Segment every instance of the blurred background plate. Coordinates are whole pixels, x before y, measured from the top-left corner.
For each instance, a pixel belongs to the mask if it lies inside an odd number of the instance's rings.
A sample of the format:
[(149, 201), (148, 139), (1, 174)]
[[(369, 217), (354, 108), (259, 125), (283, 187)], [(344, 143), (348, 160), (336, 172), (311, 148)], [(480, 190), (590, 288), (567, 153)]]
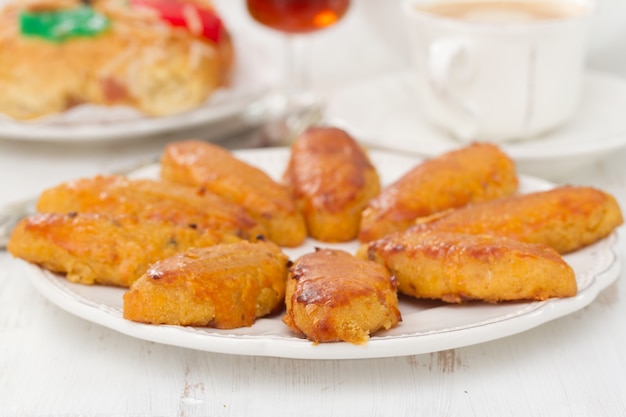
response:
[[(191, 111), (166, 117), (145, 117), (121, 107), (103, 108), (94, 109), (95, 106), (79, 106), (68, 113), (69, 117), (49, 122), (25, 123), (0, 118), (0, 138), (14, 140), (68, 142), (90, 142), (124, 140), (151, 136), (174, 135), (193, 136), (193, 132), (200, 130), (215, 129), (216, 136), (220, 136), (217, 132), (228, 131), (236, 126), (240, 116), (248, 104), (260, 97), (260, 93), (228, 97), (228, 92), (224, 92), (224, 98), (217, 103), (210, 102)], [(93, 115), (95, 111), (98, 115), (87, 123), (82, 116), (86, 114)]]

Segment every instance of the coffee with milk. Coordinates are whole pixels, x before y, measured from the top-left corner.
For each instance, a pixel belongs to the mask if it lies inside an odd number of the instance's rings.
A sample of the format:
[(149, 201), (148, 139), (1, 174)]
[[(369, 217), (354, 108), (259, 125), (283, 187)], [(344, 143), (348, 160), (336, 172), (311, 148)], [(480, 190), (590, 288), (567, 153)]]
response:
[(417, 6), (418, 10), (447, 18), (462, 20), (479, 23), (499, 23), (503, 24), (566, 18), (580, 15), (586, 12), (586, 7), (580, 4), (575, 4), (571, 2), (537, 1), (470, 1), (466, 2), (443, 2), (427, 4)]

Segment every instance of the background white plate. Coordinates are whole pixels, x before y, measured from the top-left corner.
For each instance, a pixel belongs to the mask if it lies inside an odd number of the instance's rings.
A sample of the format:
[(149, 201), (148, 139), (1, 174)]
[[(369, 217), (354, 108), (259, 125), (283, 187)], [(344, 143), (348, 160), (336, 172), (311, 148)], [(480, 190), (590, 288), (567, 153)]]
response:
[[(504, 143), (500, 145), (516, 162), (520, 172), (545, 178), (556, 179), (584, 165), (626, 146), (626, 118), (623, 113), (626, 108), (626, 80), (613, 75), (589, 71), (585, 77), (580, 107), (570, 122), (559, 129), (540, 137), (525, 141)], [(326, 115), (329, 122), (342, 127), (349, 131), (362, 142), (383, 148), (408, 151), (428, 158), (464, 145), (428, 123), (421, 109), (416, 89), (416, 84), (411, 71), (404, 71), (381, 76), (353, 84), (337, 91), (331, 96)]]
[[(437, 302), (415, 300), (401, 297), (400, 306), (403, 320), (398, 327), (373, 336), (367, 344), (358, 346), (347, 343), (332, 343), (315, 345), (306, 340), (295, 337), (281, 321), (280, 315), (258, 320), (254, 325), (248, 328), (225, 330), (186, 327), (145, 325), (124, 320), (121, 313), (123, 289), (98, 286), (88, 286), (70, 283), (64, 278), (22, 261), (24, 273), (44, 296), (60, 307), (77, 316), (140, 339), (206, 351), (234, 354), (311, 359), (351, 359), (399, 356), (432, 352), (464, 346), (500, 338), (524, 331), (578, 310), (592, 302), (597, 295), (618, 277), (620, 264), (614, 250), (617, 236), (613, 235), (595, 244), (564, 257), (574, 269), (579, 287), (578, 296), (565, 299), (553, 299), (541, 302), (519, 302), (497, 304), (470, 303), (462, 305), (449, 305)], [(275, 178), (279, 178), (285, 168), (288, 156), (288, 149), (263, 149), (237, 152), (241, 158), (263, 169)], [(415, 158), (377, 151), (370, 153), (384, 184), (389, 184), (421, 160)], [(354, 253), (358, 246), (357, 242), (329, 245), (309, 240), (301, 248), (285, 250), (293, 260), (302, 253), (313, 250), (314, 246), (343, 248)], [(521, 191), (526, 192), (551, 188), (551, 183), (531, 177), (521, 177)], [(137, 176), (156, 177), (159, 167), (153, 166), (137, 173)]]
[[(88, 143), (92, 142), (128, 140), (185, 131), (205, 127), (209, 127), (230, 117), (234, 117), (241, 113), (253, 100), (261, 97), (261, 93), (253, 93), (238, 95), (225, 91), (219, 101), (210, 101), (203, 105), (190, 111), (174, 115), (161, 117), (148, 117), (137, 114), (134, 110), (122, 107), (110, 108), (97, 108), (93, 106), (81, 106), (70, 111), (62, 121), (24, 123), (0, 118), (0, 139), (31, 141)], [(90, 122), (80, 121), (86, 115)]]

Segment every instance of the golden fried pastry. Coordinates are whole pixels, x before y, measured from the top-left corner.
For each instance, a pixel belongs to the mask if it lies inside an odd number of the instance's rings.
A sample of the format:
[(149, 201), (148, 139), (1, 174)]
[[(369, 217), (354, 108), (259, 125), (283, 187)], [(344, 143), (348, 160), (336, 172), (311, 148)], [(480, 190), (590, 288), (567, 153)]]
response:
[(578, 293), (574, 271), (555, 250), (545, 245), (526, 243), (499, 236), (438, 232), (420, 232), (411, 229), (395, 233), (364, 245), (365, 249), (359, 252), (359, 256), (379, 263), (388, 268), (398, 281), (398, 291), (416, 298), (439, 299), (452, 304), (470, 300), (480, 300), (493, 303), (502, 301), (523, 300), (543, 300), (553, 297), (570, 297)]
[(417, 231), (431, 230), (477, 234), (495, 234), (526, 242), (547, 244), (562, 254), (571, 252), (595, 242), (609, 235), (612, 231), (623, 223), (622, 213), (615, 198), (607, 193), (591, 187), (577, 186), (563, 186), (551, 190), (518, 195), (488, 202), (478, 203), (420, 220), (413, 228)]
[(161, 158), (162, 178), (171, 182), (203, 187), (210, 191), (244, 207), (266, 230), (270, 240), (281, 246), (294, 247), (300, 245), (306, 237), (306, 225), (302, 216), (286, 187), (272, 180), (265, 172), (238, 159), (227, 150), (219, 146), (200, 141), (190, 140), (168, 144)]
[(162, 260), (154, 264), (131, 287), (124, 295), (123, 315), (126, 319), (143, 323), (200, 326), (206, 326), (227, 329), (252, 325), (256, 319), (274, 312), (283, 307), (288, 259), (274, 243), (261, 241), (253, 243), (242, 241), (238, 243), (216, 245), (205, 248), (195, 248)]
[(37, 211), (45, 212), (67, 213), (71, 212), (92, 213), (99, 213), (136, 216), (142, 218), (173, 222), (182, 225), (193, 225), (198, 228), (233, 234), (244, 239), (253, 239), (265, 233), (265, 229), (249, 215), (244, 208), (205, 190), (183, 185), (147, 179), (131, 179), (117, 175), (106, 175), (69, 181), (46, 190), (41, 195), (37, 204)]
[(301, 256), (290, 269), (285, 298), (286, 310), (283, 322), (296, 333), (317, 343), (322, 342), (347, 341), (356, 344), (366, 343), (370, 335), (380, 330), (393, 328), (401, 319), (398, 303), (395, 279), (386, 268), (374, 262), (358, 259), (345, 251), (328, 249), (319, 249), (315, 252)]
[(380, 180), (376, 170), (369, 160), (363, 149), (344, 131), (336, 128), (316, 127), (308, 130), (299, 137), (292, 146), (290, 159), (284, 178), (289, 188), (306, 220), (309, 235), (318, 240), (328, 242), (340, 242), (352, 240), (357, 237), (362, 211), (370, 200), (380, 192)]
[(233, 45), (227, 30), (210, 2), (201, 0), (92, 0), (88, 6), (79, 0), (31, 0), (10, 2), (0, 13), (0, 113), (18, 120), (27, 120), (63, 112), (81, 102), (105, 106), (116, 105), (130, 106), (147, 115), (162, 116), (183, 112), (202, 104), (218, 88), (227, 84), (233, 69)]
[(152, 220), (142, 220), (129, 216), (110, 216), (95, 214), (64, 214), (48, 213), (33, 216), (20, 221), (12, 233), (7, 248), (11, 254), (55, 272), (66, 274), (68, 281), (85, 284), (100, 284), (127, 287), (144, 273), (152, 263), (190, 248), (211, 246), (223, 242), (232, 242), (241, 240), (231, 235), (226, 235), (189, 226), (181, 226), (167, 222)]
[(490, 200), (513, 194), (518, 189), (518, 179), (513, 161), (494, 145), (488, 144), (473, 144), (461, 149), (449, 152), (438, 157), (424, 162), (415, 167), (389, 186), (384, 188), (378, 197), (374, 198), (363, 212), (359, 236), (360, 241), (365, 242), (379, 238), (387, 234), (410, 227), (416, 219), (449, 209), (463, 206), (470, 203)]

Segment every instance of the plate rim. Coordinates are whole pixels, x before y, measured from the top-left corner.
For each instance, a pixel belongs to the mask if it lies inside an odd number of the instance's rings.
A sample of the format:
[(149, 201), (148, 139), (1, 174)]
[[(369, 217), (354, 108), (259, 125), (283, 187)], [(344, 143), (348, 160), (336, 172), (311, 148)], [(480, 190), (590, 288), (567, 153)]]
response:
[(266, 93), (262, 90), (244, 94), (219, 102), (213, 103), (209, 102), (193, 109), (176, 114), (160, 117), (140, 116), (136, 119), (80, 125), (62, 124), (57, 125), (49, 124), (31, 124), (8, 120), (0, 120), (0, 139), (8, 141), (42, 142), (76, 144), (78, 143), (116, 142), (133, 138), (147, 138), (151, 136), (161, 135), (180, 130), (191, 129), (224, 121), (244, 111), (247, 105), (262, 97)]
[[(201, 351), (244, 356), (258, 356), (294, 359), (328, 360), (347, 359), (372, 359), (405, 356), (430, 353), (474, 345), (504, 338), (527, 331), (580, 310), (592, 303), (599, 294), (616, 280), (621, 269), (621, 262), (613, 250), (613, 261), (607, 268), (593, 277), (593, 282), (572, 298), (528, 302), (522, 313), (518, 312), (511, 317), (499, 317), (486, 323), (479, 323), (459, 328), (421, 334), (406, 334), (390, 337), (373, 337), (364, 345), (354, 345), (344, 342), (321, 344), (316, 345), (305, 339), (268, 335), (261, 336), (207, 333), (193, 327), (143, 324), (129, 321), (121, 317), (121, 311), (113, 307), (96, 303), (70, 291), (68, 287), (60, 283), (66, 279), (46, 271), (42, 275), (37, 266), (18, 260), (23, 266), (35, 273), (29, 273), (30, 282), (44, 297), (60, 308), (75, 316), (134, 338), (172, 346), (183, 347)], [(610, 236), (612, 249), (616, 240), (614, 233)], [(281, 344), (279, 353), (274, 350), (276, 341)]]

